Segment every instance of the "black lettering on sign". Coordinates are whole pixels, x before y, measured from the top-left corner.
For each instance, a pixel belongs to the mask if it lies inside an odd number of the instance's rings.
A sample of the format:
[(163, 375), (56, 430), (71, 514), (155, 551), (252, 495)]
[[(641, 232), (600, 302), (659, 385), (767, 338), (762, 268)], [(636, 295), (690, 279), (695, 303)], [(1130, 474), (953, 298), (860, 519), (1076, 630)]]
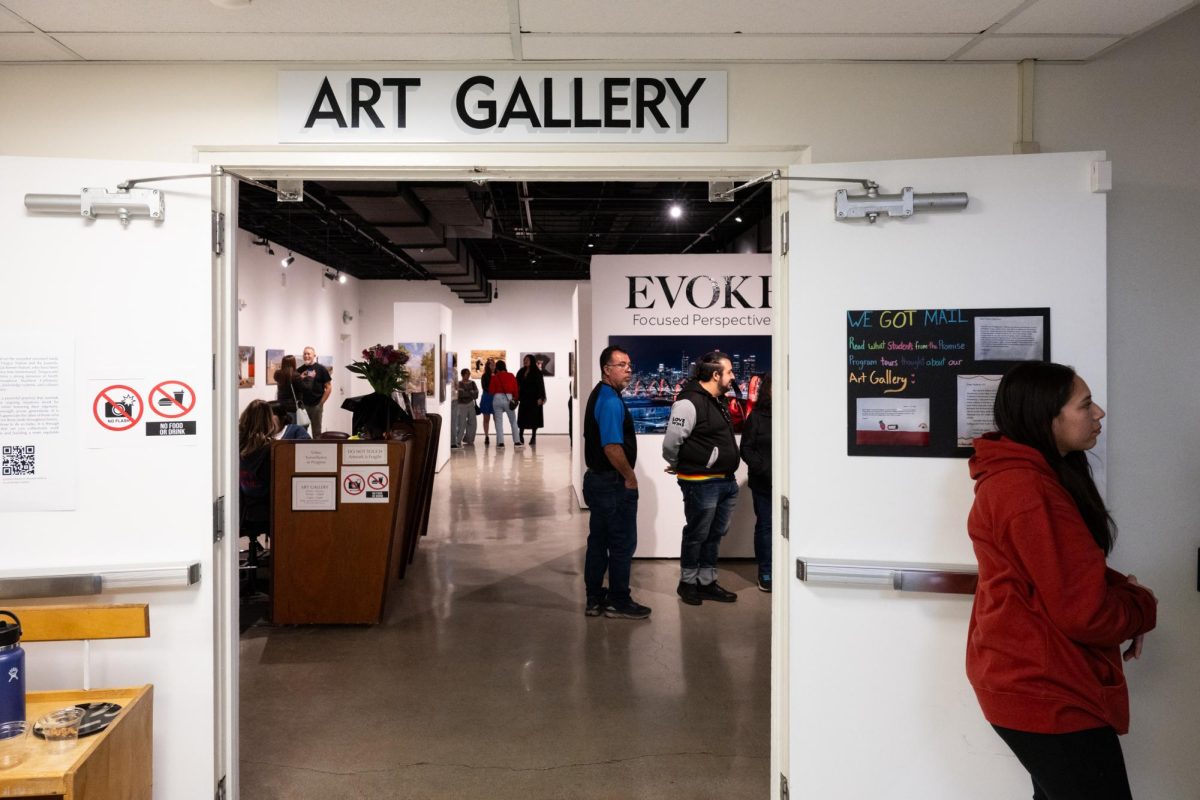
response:
[(397, 89), (396, 108), (396, 126), (402, 129), (406, 127), (406, 111), (407, 89), (420, 87), (421, 83), (420, 78), (385, 78), (382, 82), (384, 87)]
[(196, 421), (171, 421), (167, 422), (146, 422), (146, 435), (152, 437), (182, 436), (187, 435), (196, 435)]
[[(525, 119), (529, 120), (533, 128), (540, 128), (541, 124), (536, 112), (532, 101), (522, 79), (518, 77), (499, 124), (499, 128), (506, 128), (512, 119)], [(518, 103), (522, 105), (522, 109), (517, 108)]]
[(685, 94), (681, 89), (677, 82), (672, 78), (667, 78), (666, 82), (680, 105), (680, 129), (687, 129), (689, 126), (689, 111), (690, 105), (701, 87), (705, 83), (706, 78), (700, 76), (695, 82), (689, 91)]
[(606, 127), (613, 128), (627, 128), (631, 126), (631, 120), (623, 118), (619, 118), (614, 115), (617, 108), (629, 105), (629, 98), (615, 94), (618, 88), (623, 88), (627, 89), (630, 85), (630, 78), (604, 78), (603, 84), (604, 118)]
[(542, 120), (544, 128), (569, 128), (572, 121), (568, 118), (555, 118), (553, 114), (553, 79), (549, 77), (542, 80), (543, 112)]
[(472, 128), (482, 130), (496, 126), (496, 104), (494, 100), (480, 100), (476, 102), (476, 108), (485, 111), (485, 116), (481, 119), (473, 116), (468, 112), (466, 104), (467, 93), (476, 86), (485, 86), (490, 90), (494, 90), (495, 86), (494, 81), (487, 76), (477, 75), (468, 79), (461, 84), (456, 95), (456, 107), (458, 115), (462, 122)]
[[(304, 127), (311, 128), (317, 119), (334, 119), (340, 129), (348, 126), (329, 81), (328, 77), (325, 77), (319, 90)], [(327, 102), (330, 107), (328, 111), (321, 111), (322, 105)]]

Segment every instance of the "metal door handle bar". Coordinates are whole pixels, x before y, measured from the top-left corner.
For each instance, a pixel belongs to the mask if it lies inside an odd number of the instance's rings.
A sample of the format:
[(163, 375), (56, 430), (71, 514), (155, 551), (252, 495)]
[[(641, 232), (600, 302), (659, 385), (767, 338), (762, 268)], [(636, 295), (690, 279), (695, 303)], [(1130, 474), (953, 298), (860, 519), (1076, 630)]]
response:
[(42, 574), (21, 574), (10, 572), (0, 572), (0, 600), (25, 599), (95, 595), (107, 592), (139, 590), (153, 588), (180, 588), (194, 585), (200, 581), (200, 562), (152, 565), (99, 567)]
[(903, 562), (881, 562), (841, 559), (813, 559), (797, 558), (796, 573), (799, 580), (815, 584), (844, 584), (883, 587), (889, 587), (897, 591), (960, 594), (973, 595), (979, 578), (976, 566)]

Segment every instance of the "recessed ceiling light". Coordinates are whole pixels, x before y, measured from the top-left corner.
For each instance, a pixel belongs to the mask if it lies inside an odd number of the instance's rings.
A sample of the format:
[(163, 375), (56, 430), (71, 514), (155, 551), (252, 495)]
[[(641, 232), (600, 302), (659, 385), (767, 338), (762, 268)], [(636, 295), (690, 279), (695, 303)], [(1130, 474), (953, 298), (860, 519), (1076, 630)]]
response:
[(742, 217), (738, 216), (735, 217), (735, 222), (738, 223), (742, 223), (743, 221)]
[(669, 216), (673, 219), (678, 219), (682, 217), (683, 213), (682, 207), (679, 204), (675, 203), (670, 206), (669, 211)]
[(594, 248), (594, 243), (590, 243), (590, 241), (587, 245), (588, 248)]

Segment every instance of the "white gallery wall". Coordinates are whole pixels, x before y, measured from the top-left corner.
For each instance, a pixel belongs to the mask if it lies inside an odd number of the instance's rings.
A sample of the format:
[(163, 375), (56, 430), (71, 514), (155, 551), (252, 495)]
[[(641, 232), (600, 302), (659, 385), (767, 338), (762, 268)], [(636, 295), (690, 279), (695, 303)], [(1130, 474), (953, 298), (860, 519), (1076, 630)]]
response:
[[(444, 384), (444, 354), (439, 345), (444, 336), (448, 350), (452, 335), (452, 315), (448, 308), (441, 303), (427, 302), (397, 302), (392, 305), (393, 321), (392, 337), (379, 343), (396, 345), (403, 344), (418, 344), (431, 345), (435, 354), (432, 374), (426, 377), (429, 382), (425, 400), (425, 410), (427, 414), (439, 414), (442, 420), (435, 469), (439, 472), (449, 459), (450, 432), (453, 399), (450, 392), (441, 388)], [(411, 365), (415, 359), (414, 348), (409, 348)], [(362, 349), (368, 348), (372, 343), (368, 343)]]
[(238, 389), (239, 413), (252, 399), (275, 400), (277, 387), (269, 382), (266, 349), (280, 349), (302, 362), (302, 350), (312, 345), (319, 356), (333, 356), (333, 389), (324, 411), (323, 429), (350, 432), (351, 414), (339, 408), (344, 397), (363, 393), (354, 374), (345, 371), (347, 343), (354, 340), (359, 326), (357, 315), (360, 281), (351, 277), (343, 284), (324, 278), (326, 266), (298, 254), (295, 261), (285, 271), (280, 262), (289, 252), (273, 243), (274, 255), (268, 255), (264, 247), (251, 245), (254, 235), (240, 229), (237, 233), (237, 256), (239, 312), (238, 316), (239, 346), (254, 346), (256, 365), (255, 383), (252, 387)]
[[(597, 256), (592, 259), (591, 304), (591, 349), (580, 354), (599, 376), (599, 355), (611, 342), (630, 347), (635, 382), (642, 381), (658, 369), (658, 363), (640, 363), (638, 352), (660, 352), (653, 342), (667, 336), (672, 345), (684, 343), (680, 337), (695, 337), (701, 350), (692, 354), (693, 360), (711, 349), (726, 350), (740, 362), (730, 344), (732, 336), (772, 336), (774, 314), (770, 292), (771, 256), (767, 254)], [(678, 558), (684, 520), (682, 495), (676, 477), (665, 472), (661, 433), (638, 433), (637, 473), (639, 490), (637, 557)], [(721, 547), (721, 557), (753, 557), (754, 514), (745, 465), (740, 463), (736, 477), (741, 488), (730, 527)], [(582, 442), (582, 418), (593, 383), (581, 385), (576, 440)], [(633, 413), (643, 410), (632, 381), (625, 398)], [(664, 370), (682, 366), (677, 357), (671, 364), (668, 356), (662, 356)], [(574, 476), (577, 496), (582, 494), (582, 471)], [(770, 371), (769, 353), (756, 370), (760, 373)]]
[[(460, 368), (466, 366), (472, 349), (507, 349), (509, 371), (514, 373), (519, 369), (521, 352), (553, 352), (557, 366), (555, 376), (546, 378), (547, 401), (544, 407), (545, 426), (542, 433), (567, 435), (569, 386), (568, 355), (575, 341), (571, 299), (578, 283), (571, 281), (500, 281), (499, 297), (488, 304), (466, 304), (443, 285), (435, 281), (364, 281), (360, 300), (362, 315), (361, 338), (365, 346), (378, 342), (391, 343), (396, 327), (401, 321), (392, 307), (397, 303), (440, 303), (450, 310), (454, 331), (447, 338), (449, 350), (457, 352)], [(437, 341), (437, 331), (430, 330), (424, 341)]]
[(1200, 336), (1196, 307), (1200, 294), (1200, 231), (1196, 219), (1195, 199), (1200, 177), (1200, 8), (1196, 8), (1094, 63), (1082, 67), (1039, 66), (1035, 134), (1045, 150), (1064, 151), (1104, 147), (1113, 165), (1114, 187), (1108, 197), (1109, 361), (1107, 436), (1108, 501), (1120, 529), (1111, 561), (1117, 569), (1136, 574), (1159, 598), (1158, 629), (1147, 636), (1143, 658), (1125, 666), (1131, 697), (1131, 732), (1122, 740), (1136, 798), (1200, 798), (1200, 684), (1195, 665), (1200, 663), (1200, 595), (1197, 591), (1197, 552), (1200, 547), (1195, 498), (1200, 477), (1200, 421), (1196, 398), (1200, 396), (1200, 351), (1188, 344)]
[[(1012, 64), (731, 64), (718, 65), (728, 72), (728, 144), (711, 148), (748, 150), (811, 147), (820, 160), (830, 161), (1008, 153), (1018, 136), (1016, 67)], [(49, 64), (0, 66), (0, 107), (21, 110), (0, 120), (0, 154), (67, 155), (96, 158), (116, 158), (135, 153), (142, 159), (191, 160), (201, 151), (279, 147), (276, 114), (279, 64), (108, 64)], [(539, 148), (522, 148), (528, 166), (542, 168), (547, 160)], [(576, 69), (578, 65), (537, 62), (537, 70)], [(416, 69), (470, 69), (473, 65), (437, 64)], [(381, 154), (378, 163), (429, 163), (425, 160), (398, 160)], [(433, 147), (448, 156), (471, 148)], [(80, 119), (88, 120), (88, 136), (77, 135)], [(145, 109), (147, 125), (129, 125)], [(414, 66), (393, 62), (380, 68), (401, 69)], [(695, 150), (695, 145), (657, 148), (663, 150)], [(230, 164), (230, 159), (205, 157), (213, 163)], [(402, 152), (423, 149), (401, 146), (389, 150)], [(638, 64), (621, 64), (620, 70), (638, 69)], [(604, 69), (603, 62), (588, 65), (588, 69)]]

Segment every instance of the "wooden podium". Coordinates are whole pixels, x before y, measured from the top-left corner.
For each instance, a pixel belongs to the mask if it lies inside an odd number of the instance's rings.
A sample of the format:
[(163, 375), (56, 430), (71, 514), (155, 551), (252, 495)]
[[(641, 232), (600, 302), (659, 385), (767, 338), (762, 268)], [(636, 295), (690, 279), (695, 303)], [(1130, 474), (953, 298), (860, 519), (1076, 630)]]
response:
[[(314, 442), (276, 441), (272, 454), (272, 504), (273, 536), (272, 621), (282, 624), (373, 624), (381, 621), (386, 595), (399, 576), (388, 568), (396, 551), (404, 552), (408, 533), (403, 498), (409, 495), (410, 471), (405, 471), (412, 441), (383, 441), (367, 442), (318, 440)], [(335, 479), (335, 510), (298, 510), (293, 502), (294, 479)], [(386, 449), (386, 464), (346, 465), (346, 451), (366, 444)], [(296, 447), (322, 447), (331, 456), (323, 469), (297, 471)], [(353, 502), (363, 494), (379, 487), (381, 474), (387, 474), (387, 502)], [(345, 472), (352, 467), (361, 480)]]

